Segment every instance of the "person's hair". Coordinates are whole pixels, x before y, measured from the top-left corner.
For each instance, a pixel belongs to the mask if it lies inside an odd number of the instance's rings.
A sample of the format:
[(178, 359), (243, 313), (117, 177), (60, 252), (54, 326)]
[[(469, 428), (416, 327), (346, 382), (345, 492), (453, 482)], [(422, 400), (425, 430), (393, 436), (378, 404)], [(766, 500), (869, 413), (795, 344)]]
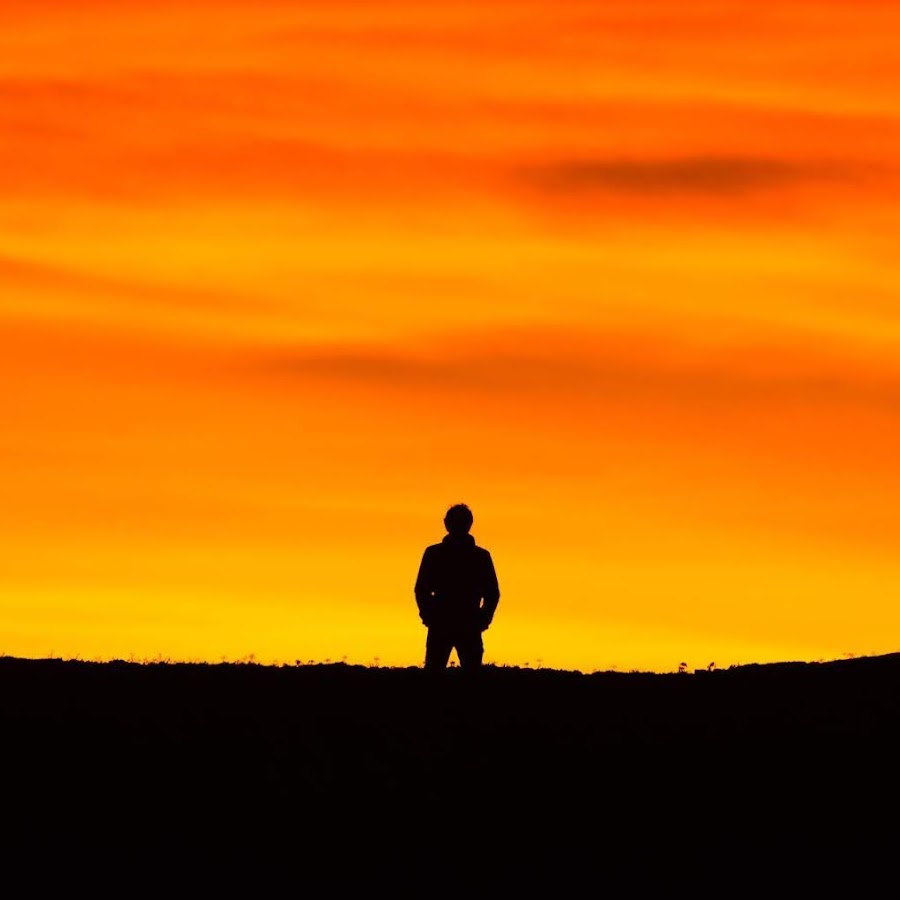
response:
[(473, 515), (469, 507), (465, 504), (457, 504), (450, 507), (444, 517), (444, 524), (448, 532), (452, 534), (463, 534), (468, 533), (473, 523)]

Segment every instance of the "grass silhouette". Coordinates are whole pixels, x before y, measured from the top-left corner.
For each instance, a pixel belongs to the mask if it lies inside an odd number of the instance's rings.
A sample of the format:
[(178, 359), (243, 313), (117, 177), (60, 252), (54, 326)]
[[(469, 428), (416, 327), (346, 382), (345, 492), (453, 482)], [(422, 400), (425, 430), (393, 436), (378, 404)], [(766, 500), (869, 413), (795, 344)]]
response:
[[(248, 658), (227, 663), (0, 659), (0, 709), (7, 788), (6, 821), (15, 823), (14, 857), (40, 856), (84, 866), (103, 857), (135, 877), (200, 878), (207, 889), (218, 878), (233, 891), (239, 868), (256, 885), (276, 875), (305, 891), (410, 887), (415, 893), (439, 893), (440, 887), (522, 894), (575, 891), (587, 880), (597, 891), (622, 884), (631, 892), (716, 876), (744, 886), (756, 878), (807, 890), (818, 879), (832, 887), (842, 866), (857, 880), (893, 854), (893, 836), (878, 813), (896, 783), (900, 654), (826, 662), (753, 665), (669, 673), (574, 672), (532, 667), (488, 666), (474, 676), (454, 668), (435, 675), (422, 670), (332, 662), (271, 666)], [(91, 876), (107, 871), (98, 861)]]

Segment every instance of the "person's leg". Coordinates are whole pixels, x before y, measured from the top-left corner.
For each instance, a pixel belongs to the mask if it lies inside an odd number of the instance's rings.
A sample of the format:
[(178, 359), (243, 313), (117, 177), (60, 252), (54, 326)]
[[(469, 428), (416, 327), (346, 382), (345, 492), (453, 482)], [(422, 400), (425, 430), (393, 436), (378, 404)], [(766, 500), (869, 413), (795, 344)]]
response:
[(468, 631), (459, 636), (455, 643), (456, 648), (460, 663), (462, 669), (470, 670), (479, 668), (482, 664), (484, 650), (482, 636), (480, 630)]
[(448, 664), (453, 645), (452, 637), (443, 630), (433, 626), (428, 629), (426, 641), (426, 650), (424, 667), (429, 670), (442, 669), (446, 668)]

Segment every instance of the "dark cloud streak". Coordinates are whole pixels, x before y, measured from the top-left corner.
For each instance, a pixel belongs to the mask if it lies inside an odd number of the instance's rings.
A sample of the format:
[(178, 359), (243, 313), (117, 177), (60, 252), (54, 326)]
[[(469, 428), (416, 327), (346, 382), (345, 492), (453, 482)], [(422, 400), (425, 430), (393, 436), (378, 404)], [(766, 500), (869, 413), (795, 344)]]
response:
[(565, 192), (607, 191), (628, 194), (678, 194), (725, 195), (825, 181), (847, 181), (856, 179), (860, 171), (860, 164), (844, 161), (799, 161), (759, 156), (696, 155), (651, 159), (623, 158), (595, 159), (574, 159), (527, 170), (525, 177), (531, 184), (548, 191)]
[(759, 402), (780, 404), (842, 404), (874, 406), (900, 412), (900, 373), (892, 366), (865, 366), (857, 360), (812, 352), (801, 360), (788, 348), (741, 345), (709, 352), (698, 349), (693, 353), (666, 352), (664, 348), (638, 345), (631, 352), (601, 338), (594, 344), (574, 341), (572, 347), (556, 346), (540, 351), (533, 348), (503, 349), (491, 354), (477, 347), (435, 355), (374, 348), (320, 347), (273, 355), (256, 363), (270, 376), (340, 383), (377, 385), (390, 389), (490, 395), (565, 397), (569, 403), (577, 399), (622, 398), (730, 405)]

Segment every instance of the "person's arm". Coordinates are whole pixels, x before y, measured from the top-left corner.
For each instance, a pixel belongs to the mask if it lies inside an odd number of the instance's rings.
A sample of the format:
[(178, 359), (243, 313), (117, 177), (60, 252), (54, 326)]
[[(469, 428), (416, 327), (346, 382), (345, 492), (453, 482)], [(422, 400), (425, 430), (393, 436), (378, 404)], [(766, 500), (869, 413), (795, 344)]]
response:
[(431, 560), (428, 547), (426, 549), (421, 560), (414, 588), (414, 593), (420, 617), (424, 625), (428, 626), (430, 622), (430, 616), (432, 604), (433, 591), (432, 587)]
[(481, 613), (482, 619), (481, 629), (485, 630), (490, 626), (499, 602), (500, 594), (498, 581), (492, 558), (489, 552), (485, 550), (485, 566)]

